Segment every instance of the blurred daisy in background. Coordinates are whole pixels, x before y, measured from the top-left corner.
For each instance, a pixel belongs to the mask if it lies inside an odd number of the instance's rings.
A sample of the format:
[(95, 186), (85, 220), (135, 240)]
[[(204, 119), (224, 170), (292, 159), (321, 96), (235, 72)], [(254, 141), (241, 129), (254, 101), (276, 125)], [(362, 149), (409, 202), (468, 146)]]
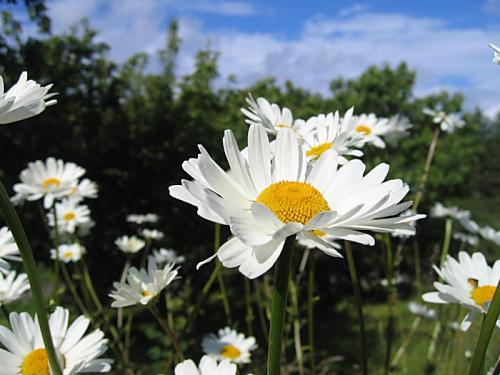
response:
[(0, 124), (5, 124), (29, 118), (39, 114), (44, 111), (46, 107), (56, 104), (57, 100), (54, 99), (48, 100), (57, 94), (55, 93), (48, 93), (53, 85), (42, 86), (35, 81), (27, 79), (27, 72), (22, 72), (17, 82), (6, 92), (5, 91), (3, 78), (0, 75)]
[(80, 181), (75, 181), (70, 191), (69, 195), (72, 199), (76, 201), (80, 201), (84, 199), (92, 198), (97, 198), (98, 194), (98, 188), (96, 183), (86, 178)]
[(418, 316), (423, 317), (430, 320), (434, 320), (438, 317), (437, 316), (436, 310), (428, 308), (428, 307), (422, 304), (415, 302), (409, 302), (408, 307), (409, 311), (414, 315)]
[(2, 227), (0, 230), (0, 273), (8, 273), (11, 267), (8, 261), (14, 261), (19, 262), (22, 260), (20, 256), (19, 250), (10, 230), (6, 227)]
[(157, 263), (160, 265), (168, 263), (175, 263), (179, 264), (184, 262), (186, 257), (178, 255), (176, 251), (172, 249), (170, 249), (160, 248), (160, 249), (152, 251), (152, 255), (153, 255)]
[(423, 113), (431, 117), (433, 122), (440, 125), (441, 130), (448, 133), (453, 133), (456, 129), (461, 128), (465, 126), (465, 122), (461, 119), (459, 115), (452, 113), (448, 114), (443, 111), (438, 111), (428, 108), (424, 108)]
[(136, 253), (140, 250), (145, 246), (145, 241), (135, 236), (127, 236), (125, 235), (120, 237), (115, 240), (115, 245), (122, 251), (126, 253)]
[(15, 271), (11, 271), (4, 276), (1, 272), (0, 275), (0, 306), (11, 302), (17, 300), (22, 297), (24, 293), (30, 289), (29, 281), (26, 274), (22, 273), (18, 275)]
[(387, 123), (385, 127), (385, 131), (381, 134), (386, 142), (392, 145), (396, 145), (400, 139), (409, 135), (409, 130), (414, 126), (407, 117), (399, 115), (395, 115), (388, 119)]
[(222, 361), (219, 363), (214, 359), (207, 356), (203, 356), (200, 361), (199, 366), (198, 366), (190, 359), (184, 361), (175, 366), (175, 375), (236, 375), (237, 371), (237, 366), (233, 364), (226, 360)]
[[(458, 261), (452, 257), (448, 256), (442, 268), (434, 266), (434, 270), (444, 282), (434, 282), (434, 286), (438, 292), (433, 292), (425, 293), (422, 297), (424, 301), (432, 303), (446, 304), (451, 303), (457, 303), (467, 307), (470, 311), (461, 323), (461, 328), (464, 332), (469, 328), (474, 316), (478, 314), (486, 314), (500, 279), (500, 260), (497, 260), (492, 267), (488, 265), (484, 256), (479, 252), (475, 252), (471, 256), (462, 250), (458, 255)], [(500, 320), (497, 320), (497, 326), (500, 327)]]
[(81, 205), (76, 201), (72, 199), (64, 199), (64, 200), (55, 204), (56, 219), (51, 211), (47, 215), (49, 226), (54, 227), (57, 223), (58, 231), (63, 232), (74, 233), (76, 228), (81, 225), (90, 221), (90, 209), (85, 205)]
[(220, 329), (217, 335), (211, 334), (205, 337), (202, 342), (203, 351), (209, 356), (218, 360), (228, 360), (237, 364), (250, 363), (251, 351), (257, 348), (254, 337), (245, 337), (245, 335), (227, 327)]
[(494, 55), (492, 62), (495, 64), (496, 64), (500, 65), (500, 47), (499, 47), (494, 44), (490, 43), (489, 46), (493, 49)]
[(151, 230), (146, 228), (140, 231), (141, 236), (145, 238), (147, 240), (160, 240), (164, 237), (164, 233), (155, 229)]
[(482, 238), (493, 243), (497, 245), (500, 245), (500, 231), (498, 231), (490, 226), (483, 226), (485, 227), (480, 227), (478, 231)]
[(146, 214), (131, 214), (127, 215), (126, 220), (128, 222), (134, 223), (140, 225), (146, 223), (154, 223), (158, 222), (159, 218), (158, 214), (148, 213)]
[(75, 262), (79, 261), (86, 252), (85, 247), (77, 243), (72, 244), (63, 244), (59, 246), (57, 250), (52, 248), (50, 251), (51, 259), (58, 259), (64, 263)]
[(479, 243), (479, 239), (477, 236), (461, 232), (454, 232), (452, 236), (455, 239), (463, 243), (467, 244), (471, 246), (475, 246)]
[(445, 206), (441, 203), (437, 201), (431, 209), (430, 213), (431, 217), (440, 218), (444, 218), (448, 217), (454, 219), (458, 221), (462, 221), (470, 219), (471, 214), (470, 211), (461, 209), (455, 206), (449, 207)]
[(362, 114), (358, 116), (354, 119), (354, 127), (353, 125), (354, 134), (362, 135), (365, 143), (370, 143), (379, 148), (385, 148), (386, 144), (382, 138), (385, 134), (395, 131), (397, 123), (389, 120), (385, 118), (378, 118), (372, 113), (370, 114)]

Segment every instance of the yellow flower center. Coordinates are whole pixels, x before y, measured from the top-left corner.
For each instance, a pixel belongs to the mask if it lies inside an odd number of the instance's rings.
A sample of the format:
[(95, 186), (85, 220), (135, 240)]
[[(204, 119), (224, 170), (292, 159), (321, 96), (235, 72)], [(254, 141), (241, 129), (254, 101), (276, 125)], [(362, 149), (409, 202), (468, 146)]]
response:
[(73, 253), (70, 251), (67, 251), (63, 252), (63, 257), (66, 259), (68, 259), (72, 257)]
[(372, 129), (366, 125), (360, 124), (361, 125), (357, 125), (355, 129), (357, 131), (355, 132), (361, 133), (365, 135), (370, 135), (372, 131)]
[(279, 129), (282, 128), (287, 128), (290, 126), (283, 124), (277, 124), (275, 127)]
[(41, 349), (36, 349), (29, 353), (23, 360), (21, 367), (21, 375), (50, 375), (48, 356), (46, 349), (39, 348)]
[(474, 288), (471, 293), (471, 296), (474, 301), (477, 305), (482, 307), (485, 303), (490, 302), (492, 301), (496, 288), (495, 286), (487, 285), (486, 286), (478, 287)]
[(233, 345), (227, 345), (222, 348), (220, 353), (222, 357), (232, 360), (234, 360), (240, 357), (241, 353), (240, 350)]
[(148, 297), (152, 294), (147, 290), (143, 290), (142, 294), (144, 298), (145, 297)]
[(66, 221), (70, 221), (74, 220), (76, 216), (74, 212), (66, 212), (68, 213), (64, 214), (63, 219)]
[(321, 237), (326, 235), (327, 233), (321, 230), (317, 229), (318, 230), (313, 230), (313, 232), (317, 237)]
[(45, 179), (42, 183), (42, 187), (45, 189), (47, 189), (51, 186), (57, 187), (59, 186), (61, 181), (59, 179), (55, 178), (47, 178), (49, 179)]
[(296, 222), (304, 224), (308, 223), (310, 219), (320, 212), (326, 211), (330, 211), (328, 204), (319, 191), (311, 185), (307, 183), (299, 182), (282, 181), (277, 183), (273, 183), (261, 192), (257, 198), (256, 202), (264, 204), (284, 223)]
[(333, 144), (333, 142), (328, 142), (312, 147), (306, 152), (306, 156), (310, 157), (314, 157), (316, 159), (320, 157), (324, 152), (330, 149)]

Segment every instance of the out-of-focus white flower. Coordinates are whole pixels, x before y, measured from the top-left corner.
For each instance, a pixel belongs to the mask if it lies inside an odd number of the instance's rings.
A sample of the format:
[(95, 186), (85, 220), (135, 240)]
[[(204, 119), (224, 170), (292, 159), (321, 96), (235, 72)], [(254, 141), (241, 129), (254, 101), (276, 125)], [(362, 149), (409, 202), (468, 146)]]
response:
[(159, 265), (169, 263), (175, 263), (179, 264), (184, 262), (186, 257), (178, 255), (176, 251), (172, 249), (169, 249), (161, 248), (157, 250), (153, 250), (153, 255), (156, 261)]
[(128, 222), (134, 223), (139, 225), (145, 223), (154, 223), (158, 222), (159, 218), (158, 214), (148, 213), (146, 214), (131, 214), (127, 215), (126, 220)]
[(178, 278), (178, 269), (175, 264), (168, 264), (162, 268), (158, 268), (155, 258), (152, 256), (148, 256), (148, 269), (139, 269), (132, 267), (128, 272), (126, 282), (122, 283), (118, 282), (113, 283), (114, 289), (109, 295), (114, 300), (111, 306), (115, 308), (125, 307), (140, 304), (145, 306), (173, 281)]
[(20, 175), (21, 182), (14, 185), (13, 189), (17, 194), (11, 199), (16, 204), (24, 202), (26, 200), (32, 201), (44, 198), (44, 207), (47, 209), (51, 207), (55, 199), (61, 197), (68, 196), (80, 177), (85, 173), (84, 169), (71, 162), (66, 163), (61, 160), (50, 157), (44, 162), (40, 160), (28, 164), (28, 168), (22, 171)]
[(145, 242), (141, 239), (135, 236), (124, 236), (117, 238), (115, 241), (116, 246), (122, 251), (126, 253), (135, 253), (142, 249), (145, 245)]
[[(85, 373), (101, 373), (110, 371), (113, 360), (99, 357), (107, 351), (107, 340), (101, 330), (96, 330), (86, 335), (85, 334), (91, 320), (81, 315), (68, 327), (69, 319), (69, 311), (61, 307), (56, 307), (55, 312), (50, 315), (49, 321), (50, 329), (56, 352), (61, 364), (64, 375), (69, 375)], [(11, 330), (0, 325), (0, 341), (6, 350), (0, 350), (0, 361), (2, 368), (2, 374), (9, 375), (29, 375), (34, 374), (49, 375), (50, 370), (47, 352), (45, 348), (37, 319), (33, 319), (27, 312), (20, 313), (11, 313), (9, 317)]]
[[(58, 231), (63, 232), (74, 233), (76, 228), (81, 225), (90, 221), (90, 211), (87, 205), (79, 205), (78, 202), (71, 199), (65, 199), (62, 201), (55, 204), (55, 207)], [(47, 214), (49, 226), (54, 227), (56, 224), (53, 213), (50, 212)]]
[(175, 366), (175, 375), (236, 375), (237, 369), (236, 365), (226, 360), (222, 361), (218, 364), (216, 360), (207, 356), (203, 356), (200, 361), (199, 366), (198, 366), (190, 359), (184, 361)]
[(465, 122), (456, 114), (452, 113), (448, 114), (443, 111), (436, 111), (429, 108), (424, 108), (423, 113), (429, 116), (433, 117), (433, 122), (440, 125), (441, 130), (448, 133), (453, 133), (457, 129), (461, 128), (465, 126)]
[(230, 327), (226, 327), (218, 331), (218, 335), (211, 334), (205, 337), (202, 342), (203, 351), (212, 358), (219, 360), (228, 360), (235, 363), (249, 363), (250, 361), (251, 351), (257, 348), (254, 337), (245, 337), (245, 335), (229, 328)]
[(77, 243), (72, 244), (63, 244), (58, 247), (57, 252), (55, 249), (51, 249), (50, 254), (51, 252), (51, 258), (54, 259), (58, 258), (59, 260), (65, 262), (63, 263), (75, 262), (79, 261), (86, 252), (85, 248), (81, 245)]
[[(434, 267), (434, 269), (444, 282), (434, 282), (434, 286), (438, 292), (433, 292), (425, 293), (422, 297), (426, 302), (443, 304), (456, 303), (463, 305), (469, 309), (470, 311), (461, 323), (461, 330), (466, 331), (471, 324), (474, 315), (478, 314), (486, 314), (493, 298), (497, 285), (500, 279), (500, 260), (496, 261), (492, 268), (488, 265), (483, 254), (477, 252), (470, 256), (465, 252), (461, 251), (458, 256), (459, 262), (449, 255), (442, 268)], [(500, 320), (497, 320), (497, 326), (500, 327)]]
[(483, 226), (485, 227), (480, 227), (479, 232), (479, 233), (484, 239), (489, 241), (497, 245), (500, 245), (500, 231), (498, 231), (490, 226)]
[(140, 234), (146, 239), (149, 240), (159, 240), (163, 238), (164, 237), (164, 233), (155, 229), (151, 230), (151, 229), (144, 228), (146, 229), (141, 230)]
[(455, 206), (449, 207), (444, 206), (442, 203), (438, 202), (431, 208), (431, 216), (436, 218), (447, 217), (457, 220), (461, 222), (466, 220), (470, 220), (471, 215), (470, 211), (461, 209)]
[(0, 273), (7, 274), (10, 269), (10, 265), (7, 261), (21, 261), (19, 250), (10, 231), (7, 226), (0, 228)]
[(469, 232), (472, 233), (478, 233), (480, 228), (478, 224), (473, 220), (469, 218), (463, 218), (459, 219), (460, 224)]
[(488, 45), (493, 49), (494, 53), (494, 56), (492, 61), (495, 65), (496, 64), (500, 65), (500, 48), (497, 46), (491, 43)]
[[(396, 277), (392, 278), (392, 285), (394, 286), (399, 285), (405, 283), (407, 283), (409, 280), (408, 276), (404, 275), (399, 275)], [(380, 280), (380, 285), (384, 287), (388, 287), (388, 279), (386, 278), (384, 278)]]
[(6, 304), (16, 300), (22, 297), (25, 292), (30, 289), (29, 281), (26, 274), (22, 273), (17, 275), (15, 271), (11, 271), (4, 276), (1, 272), (0, 275), (0, 305)]
[(460, 232), (457, 232), (453, 233), (453, 238), (462, 242), (470, 245), (471, 246), (475, 246), (479, 243), (479, 239), (477, 236), (464, 233)]
[(400, 115), (395, 115), (388, 119), (385, 128), (381, 134), (383, 136), (384, 140), (393, 145), (397, 144), (402, 137), (408, 136), (409, 132), (413, 125), (407, 117)]
[(423, 317), (430, 320), (434, 320), (438, 317), (437, 316), (436, 310), (428, 308), (428, 307), (422, 304), (415, 302), (411, 302), (408, 304), (408, 308), (411, 313), (415, 315)]
[(96, 183), (86, 178), (80, 181), (75, 181), (69, 194), (72, 199), (78, 201), (89, 198), (97, 198), (98, 194), (98, 188)]
[(387, 146), (381, 137), (389, 133), (397, 133), (401, 130), (397, 119), (390, 120), (386, 118), (378, 118), (375, 114), (371, 113), (372, 114), (362, 114), (355, 118), (353, 130), (355, 134), (362, 135), (365, 143), (370, 143), (379, 148), (384, 148)]
[(0, 75), (0, 124), (5, 124), (29, 118), (35, 116), (44, 111), (46, 107), (57, 103), (56, 99), (48, 100), (57, 93), (47, 93), (53, 85), (42, 86), (35, 81), (27, 79), (27, 72), (22, 72), (17, 83), (12, 86), (7, 92), (4, 92), (4, 81)]

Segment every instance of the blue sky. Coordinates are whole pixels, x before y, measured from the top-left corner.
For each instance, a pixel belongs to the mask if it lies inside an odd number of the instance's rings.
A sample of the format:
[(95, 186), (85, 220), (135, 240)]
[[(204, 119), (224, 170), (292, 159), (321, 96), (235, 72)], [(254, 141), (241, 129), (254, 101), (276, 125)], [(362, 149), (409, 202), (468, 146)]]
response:
[[(166, 25), (171, 17), (177, 17), (180, 24), (180, 35), (183, 41), (178, 63), (178, 74), (192, 72), (196, 50), (209, 46), (220, 51), (220, 85), (227, 85), (227, 77), (233, 74), (238, 77), (238, 85), (245, 86), (261, 78), (275, 75), (280, 83), (288, 79), (312, 91), (328, 95), (328, 82), (337, 76), (356, 77), (370, 65), (388, 63), (394, 66), (404, 59), (417, 73), (416, 95), (423, 95), (444, 89), (463, 91), (466, 96), (468, 109), (479, 105), (491, 115), (500, 110), (500, 67), (491, 63), (493, 53), (488, 47), (489, 42), (500, 45), (500, 0), (452, 0), (397, 1), (393, 0), (353, 1), (291, 1), (159, 0), (49, 0), (47, 3), (55, 32), (67, 31), (70, 25), (84, 17), (89, 18), (91, 25), (100, 31), (99, 38), (111, 46), (110, 57), (121, 62), (135, 52), (146, 52), (153, 55), (164, 45)], [(149, 69), (155, 70), (154, 62)]]

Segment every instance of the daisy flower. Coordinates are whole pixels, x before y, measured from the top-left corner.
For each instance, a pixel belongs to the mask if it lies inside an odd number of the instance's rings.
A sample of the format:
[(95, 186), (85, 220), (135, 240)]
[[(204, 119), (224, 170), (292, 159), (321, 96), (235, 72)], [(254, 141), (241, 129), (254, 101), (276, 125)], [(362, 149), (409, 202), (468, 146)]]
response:
[(435, 124), (439, 124), (442, 131), (449, 133), (453, 133), (455, 129), (461, 128), (465, 126), (465, 122), (456, 114), (452, 113), (453, 114), (448, 114), (443, 111), (438, 111), (428, 108), (424, 108), (423, 113), (427, 115), (432, 117)]
[(469, 244), (471, 246), (475, 246), (479, 243), (479, 239), (477, 236), (468, 234), (461, 232), (454, 232), (452, 236), (453, 238), (462, 242), (463, 243)]
[(209, 356), (217, 360), (228, 360), (238, 364), (250, 362), (251, 351), (257, 348), (254, 337), (245, 337), (243, 334), (229, 328), (228, 326), (223, 329), (220, 329), (217, 335), (211, 334), (205, 337), (202, 342), (203, 351)]
[(482, 238), (493, 243), (497, 245), (500, 245), (500, 231), (498, 231), (490, 226), (483, 226), (485, 227), (480, 227), (478, 231)]
[[(487, 263), (484, 256), (479, 252), (474, 253), (470, 257), (466, 252), (460, 251), (458, 257), (458, 261), (452, 257), (448, 256), (442, 268), (434, 266), (434, 270), (444, 282), (434, 282), (434, 286), (438, 292), (433, 292), (425, 293), (422, 297), (424, 301), (432, 303), (448, 304), (449, 303), (457, 303), (467, 307), (470, 311), (461, 323), (461, 330), (466, 331), (471, 324), (473, 317), (477, 314), (486, 314), (495, 292), (498, 283), (500, 279), (500, 260), (496, 261), (492, 268)], [(497, 320), (497, 326), (500, 327), (500, 320)]]
[(311, 118), (307, 120), (301, 130), (303, 145), (308, 161), (316, 161), (326, 150), (332, 150), (336, 152), (338, 156), (337, 162), (344, 165), (347, 161), (344, 155), (360, 157), (364, 154), (361, 151), (353, 148), (363, 147), (364, 141), (364, 137), (360, 134), (353, 134), (353, 128), (354, 124), (352, 115), (353, 109), (351, 108), (341, 120), (338, 112), (325, 115), (322, 114)]
[(111, 306), (115, 308), (120, 308), (139, 304), (146, 305), (159, 294), (173, 281), (178, 278), (178, 269), (175, 264), (169, 264), (159, 269), (154, 256), (148, 256), (148, 269), (138, 269), (132, 266), (128, 272), (126, 282), (122, 283), (116, 281), (113, 285), (115, 289), (108, 295), (115, 300)]
[(497, 46), (491, 43), (488, 45), (493, 49), (494, 53), (494, 56), (492, 61), (495, 65), (496, 64), (500, 65), (500, 48)]
[(198, 267), (217, 256), (226, 267), (239, 267), (239, 271), (250, 278), (258, 277), (272, 267), (281, 253), (286, 237), (301, 233), (312, 240), (325, 246), (325, 252), (333, 257), (341, 255), (321, 238), (325, 233), (337, 238), (374, 246), (374, 237), (361, 231), (415, 233), (410, 223), (426, 215), (418, 215), (402, 218), (396, 216), (410, 206), (411, 202), (399, 203), (408, 192), (408, 187), (400, 180), (384, 181), (389, 169), (389, 165), (381, 164), (364, 176), (365, 166), (359, 159), (351, 160), (337, 170), (336, 154), (331, 151), (325, 151), (312, 167), (308, 168), (306, 155), (295, 134), (288, 129), (281, 129), (277, 134), (274, 159), (271, 155), (269, 140), (262, 126), (253, 125), (249, 128), (247, 157), (242, 156), (231, 130), (226, 130), (223, 142), (230, 169), (228, 173), (217, 165), (201, 145), (199, 157), (183, 163), (183, 168), (195, 181), (182, 180), (182, 185), (170, 186), (171, 196), (196, 206), (201, 217), (229, 226), (234, 237), (221, 246), (214, 256), (199, 264)]
[(471, 214), (470, 211), (461, 209), (455, 206), (449, 207), (444, 206), (442, 203), (438, 202), (431, 208), (431, 216), (437, 218), (441, 218), (448, 217), (460, 221), (470, 219)]
[(44, 162), (39, 160), (28, 164), (28, 168), (22, 171), (20, 175), (20, 183), (15, 184), (13, 188), (16, 194), (12, 199), (14, 203), (21, 203), (25, 200), (33, 201), (44, 198), (44, 207), (47, 209), (51, 207), (55, 199), (69, 195), (77, 180), (85, 173), (84, 169), (71, 162), (65, 163), (61, 160), (50, 157)]
[(153, 250), (152, 254), (158, 264), (173, 263), (178, 263), (176, 264), (182, 263), (185, 261), (185, 257), (183, 256), (178, 255), (176, 251), (172, 249), (169, 249), (161, 248), (157, 250)]
[(30, 289), (29, 281), (26, 274), (22, 273), (18, 275), (15, 271), (11, 271), (5, 276), (0, 272), (0, 305), (2, 305), (17, 300), (22, 297), (25, 292)]
[(69, 194), (72, 200), (80, 201), (84, 199), (91, 198), (97, 198), (98, 194), (98, 188), (96, 183), (87, 178), (80, 181), (74, 181), (74, 183)]
[[(69, 375), (85, 373), (97, 373), (110, 372), (113, 360), (98, 358), (107, 351), (107, 342), (102, 331), (97, 329), (85, 336), (85, 333), (90, 323), (88, 318), (80, 315), (68, 328), (69, 318), (69, 310), (57, 306), (55, 312), (50, 315), (49, 323), (54, 345), (62, 367), (64, 375)], [(7, 350), (0, 350), (0, 362), (2, 366), (2, 374), (11, 375), (49, 375), (50, 371), (47, 350), (46, 352), (37, 319), (33, 319), (28, 313), (11, 313), (9, 317), (11, 329), (0, 326), (0, 341)]]
[(389, 132), (394, 123), (390, 123), (388, 119), (384, 118), (377, 118), (374, 114), (362, 114), (355, 118), (354, 122), (353, 131), (354, 129), (353, 135), (362, 135), (365, 143), (372, 143), (375, 147), (380, 148), (385, 148), (386, 145), (381, 136), (382, 136)]
[(0, 273), (7, 274), (10, 269), (10, 265), (7, 261), (21, 261), (19, 250), (10, 231), (7, 226), (0, 228)]
[(389, 118), (386, 124), (385, 129), (383, 132), (384, 139), (390, 144), (394, 145), (397, 144), (400, 139), (408, 135), (410, 130), (413, 126), (407, 117), (399, 115), (396, 115), (390, 118)]
[[(58, 230), (61, 232), (74, 233), (76, 228), (81, 225), (90, 221), (90, 211), (87, 205), (79, 205), (78, 202), (72, 199), (67, 199), (55, 204), (55, 208)], [(53, 213), (50, 212), (47, 214), (49, 226), (54, 227), (56, 224)]]
[(140, 250), (145, 246), (145, 242), (137, 237), (135, 236), (124, 236), (117, 238), (115, 241), (116, 246), (122, 251), (126, 253), (136, 253)]
[(58, 259), (64, 263), (75, 262), (79, 261), (86, 252), (85, 247), (84, 247), (77, 243), (72, 244), (64, 244), (59, 246), (57, 250), (53, 249), (50, 251), (52, 259)]
[(436, 310), (428, 308), (428, 307), (422, 304), (415, 302), (409, 302), (408, 307), (409, 311), (414, 315), (418, 316), (423, 317), (430, 320), (434, 320), (438, 317), (437, 316)]
[(42, 86), (35, 81), (27, 79), (27, 72), (22, 72), (17, 83), (12, 86), (7, 92), (4, 92), (4, 84), (3, 79), (0, 75), (0, 124), (5, 124), (29, 118), (39, 114), (44, 111), (46, 107), (57, 103), (56, 99), (48, 100), (57, 93), (48, 93), (52, 86), (52, 83), (46, 86)]
[(236, 375), (237, 371), (237, 366), (233, 364), (226, 360), (222, 361), (218, 364), (216, 360), (213, 359), (208, 356), (203, 356), (200, 361), (199, 366), (198, 366), (190, 359), (184, 361), (175, 366), (175, 375)]
[(141, 230), (140, 234), (146, 239), (149, 240), (160, 240), (164, 237), (164, 233), (155, 229), (151, 230), (151, 229), (144, 228), (146, 229)]
[(126, 220), (128, 222), (134, 223), (140, 225), (144, 223), (157, 223), (160, 217), (156, 214), (150, 213), (146, 213), (148, 214), (131, 214), (127, 215)]

